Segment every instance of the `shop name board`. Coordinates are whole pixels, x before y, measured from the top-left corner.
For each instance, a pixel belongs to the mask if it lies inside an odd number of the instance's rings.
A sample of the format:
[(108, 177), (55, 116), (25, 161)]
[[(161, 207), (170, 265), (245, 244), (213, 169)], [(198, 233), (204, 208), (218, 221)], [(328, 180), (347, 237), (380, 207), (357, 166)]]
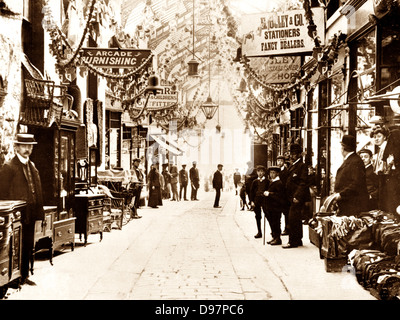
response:
[(263, 77), (263, 81), (267, 83), (285, 83), (290, 82), (291, 78), (296, 75), (301, 65), (301, 56), (270, 56), (272, 57), (255, 58), (251, 59), (249, 63), (251, 68), (255, 70), (257, 74)]
[[(308, 34), (308, 23), (306, 19), (304, 10), (290, 10), (290, 11), (279, 13), (280, 12), (244, 15), (242, 19), (242, 32), (244, 36), (242, 46), (242, 53), (249, 57), (277, 55), (293, 55), (306, 52), (311, 52), (314, 46), (314, 41)], [(323, 8), (312, 8), (314, 22), (317, 27), (317, 35), (324, 44), (324, 33), (325, 29)]]
[(154, 96), (150, 96), (148, 103), (148, 109), (158, 109), (167, 108), (174, 105), (178, 100), (178, 93), (173, 85), (169, 83), (165, 82), (161, 82), (162, 91), (156, 94), (158, 95)]
[(83, 48), (81, 51), (81, 64), (85, 62), (95, 67), (110, 68), (136, 68), (140, 66), (151, 54), (151, 50), (131, 49), (107, 48)]

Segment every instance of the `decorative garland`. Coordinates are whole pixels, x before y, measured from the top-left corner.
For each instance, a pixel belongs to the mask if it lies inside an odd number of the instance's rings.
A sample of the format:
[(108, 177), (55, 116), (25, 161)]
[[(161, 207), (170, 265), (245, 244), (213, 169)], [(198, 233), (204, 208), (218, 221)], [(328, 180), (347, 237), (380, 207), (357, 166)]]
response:
[(50, 35), (51, 40), (50, 49), (52, 53), (56, 56), (57, 63), (56, 65), (60, 70), (64, 70), (73, 64), (75, 64), (86, 37), (89, 30), (95, 6), (96, 0), (92, 0), (91, 3), (88, 16), (83, 34), (77, 48), (70, 59), (66, 61), (61, 55), (58, 50), (57, 45), (60, 45), (57, 34), (61, 39), (67, 46), (71, 50), (73, 50), (65, 36), (59, 29), (51, 15), (51, 10), (45, 10), (47, 15), (46, 20), (45, 26), (47, 26), (46, 31), (48, 31)]
[(243, 55), (240, 61), (243, 65), (247, 74), (264, 88), (268, 90), (276, 93), (280, 93), (288, 91), (298, 87), (306, 82), (314, 75), (317, 70), (317, 65), (314, 65), (305, 75), (300, 78), (298, 78), (293, 82), (289, 84), (281, 85), (275, 85), (277, 84), (272, 85), (262, 80), (250, 66), (248, 62), (248, 58), (244, 55)]
[(151, 53), (148, 58), (143, 61), (141, 65), (129, 72), (121, 75), (114, 74), (98, 70), (94, 66), (87, 62), (83, 60), (82, 59), (83, 64), (92, 72), (97, 75), (101, 76), (105, 78), (112, 79), (116, 80), (127, 79), (135, 75), (149, 64), (154, 55), (155, 54)]

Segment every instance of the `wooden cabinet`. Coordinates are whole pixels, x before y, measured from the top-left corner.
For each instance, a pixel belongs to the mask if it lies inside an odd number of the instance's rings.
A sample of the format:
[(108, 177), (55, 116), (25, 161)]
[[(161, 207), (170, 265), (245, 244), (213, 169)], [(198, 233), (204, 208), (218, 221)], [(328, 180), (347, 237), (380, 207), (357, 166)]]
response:
[(8, 287), (8, 283), (20, 277), (21, 275), (21, 263), (22, 241), (22, 226), (21, 221), (22, 211), (25, 210), (25, 201), (11, 201), (1, 200), (0, 203), (0, 299), (6, 294)]
[(103, 226), (103, 203), (104, 195), (98, 194), (80, 194), (75, 196), (75, 206), (76, 224), (76, 228), (75, 232), (80, 234), (80, 238), (83, 233), (84, 237), (84, 242), (86, 246), (87, 243), (87, 238), (89, 234), (93, 234), (100, 233), (100, 241), (102, 240)]
[[(74, 249), (75, 233), (75, 216), (74, 212), (75, 190), (76, 142), (76, 131), (79, 125), (77, 122), (63, 120), (59, 126), (45, 127), (30, 125), (27, 130), (34, 135), (38, 143), (34, 148), (31, 157), (39, 171), (43, 188), (44, 205), (49, 206), (55, 206), (53, 229), (53, 250), (60, 249), (66, 245), (71, 245), (71, 249)], [(46, 231), (50, 234), (50, 229)]]
[(53, 248), (53, 250), (55, 250), (62, 247), (68, 243), (71, 247), (72, 252), (74, 250), (75, 240), (75, 223), (76, 217), (64, 219), (54, 222)]
[(46, 249), (49, 251), (49, 260), (52, 265), (53, 249), (53, 245), (54, 219), (57, 214), (57, 206), (44, 206), (45, 217), (44, 221), (35, 221), (34, 238), (34, 246), (31, 259), (31, 266), (30, 270), (33, 275), (35, 255), (39, 250)]

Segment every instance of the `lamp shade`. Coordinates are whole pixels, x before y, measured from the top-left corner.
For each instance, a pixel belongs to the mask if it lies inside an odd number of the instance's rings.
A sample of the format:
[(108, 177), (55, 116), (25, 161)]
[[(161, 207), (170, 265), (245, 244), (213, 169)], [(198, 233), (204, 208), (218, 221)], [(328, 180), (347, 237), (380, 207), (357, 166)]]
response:
[(163, 90), (163, 87), (160, 86), (160, 81), (158, 76), (153, 75), (148, 78), (148, 84), (145, 90), (147, 94), (148, 93), (153, 93), (153, 95), (155, 95)]
[(239, 87), (240, 88), (236, 89), (242, 93), (247, 92), (247, 85), (245, 80), (243, 79), (241, 79)]
[(213, 102), (210, 96), (209, 96), (206, 101), (201, 106), (201, 108), (203, 112), (208, 120), (212, 119), (216, 112), (218, 108), (218, 105)]
[(242, 50), (240, 46), (237, 50), (237, 52), (236, 56), (233, 60), (233, 62), (240, 62), (242, 55)]
[(188, 75), (191, 76), (198, 76), (198, 68), (199, 62), (196, 61), (198, 60), (193, 59), (188, 62), (189, 71), (188, 69)]

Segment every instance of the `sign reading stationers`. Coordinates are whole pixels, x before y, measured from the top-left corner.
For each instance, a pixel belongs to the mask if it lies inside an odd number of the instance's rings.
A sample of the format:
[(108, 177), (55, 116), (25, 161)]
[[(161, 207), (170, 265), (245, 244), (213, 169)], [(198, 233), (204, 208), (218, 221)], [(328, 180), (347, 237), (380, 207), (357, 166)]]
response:
[[(314, 46), (314, 40), (308, 36), (308, 23), (306, 19), (304, 10), (291, 10), (286, 12), (279, 12), (245, 15), (242, 19), (242, 32), (244, 35), (242, 46), (242, 53), (249, 57), (276, 55), (294, 55), (305, 52), (311, 52)], [(311, 8), (313, 15), (313, 20), (317, 28), (317, 35), (324, 44), (324, 8)]]
[(151, 50), (133, 49), (107, 48), (82, 48), (81, 53), (81, 59), (92, 66), (104, 68), (136, 68), (140, 66), (151, 54)]

